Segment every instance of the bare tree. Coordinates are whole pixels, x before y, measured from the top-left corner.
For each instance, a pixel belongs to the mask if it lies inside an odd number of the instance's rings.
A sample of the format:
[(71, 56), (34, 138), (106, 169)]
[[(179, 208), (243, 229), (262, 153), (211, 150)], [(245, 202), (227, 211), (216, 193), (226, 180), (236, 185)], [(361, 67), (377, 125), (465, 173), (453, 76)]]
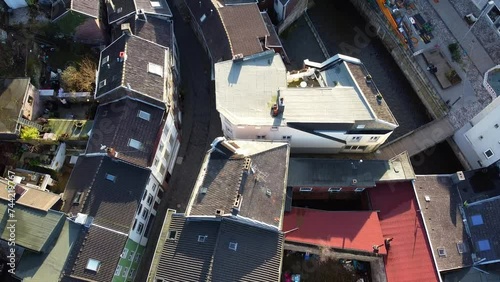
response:
[(96, 69), (97, 69), (96, 64), (93, 60), (85, 56), (81, 61), (74, 66), (69, 66), (62, 72), (61, 76), (62, 86), (66, 91), (73, 92), (92, 92), (94, 88)]

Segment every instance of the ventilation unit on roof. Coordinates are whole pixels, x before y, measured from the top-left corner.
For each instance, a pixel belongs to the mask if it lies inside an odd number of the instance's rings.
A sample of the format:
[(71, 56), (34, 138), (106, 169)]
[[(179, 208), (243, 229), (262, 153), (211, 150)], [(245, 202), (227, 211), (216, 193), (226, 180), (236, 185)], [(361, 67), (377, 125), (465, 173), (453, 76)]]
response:
[(464, 243), (462, 242), (457, 242), (457, 249), (459, 254), (461, 254), (465, 252), (466, 252), (466, 248)]
[(430, 202), (431, 201), (430, 196), (426, 195), (424, 197), (426, 202)]
[(201, 187), (200, 192), (202, 194), (206, 194), (208, 189), (206, 188), (208, 187)]
[(224, 213), (224, 211), (220, 209), (216, 209), (215, 214), (217, 216), (222, 216)]
[(353, 185), (358, 183), (357, 179), (353, 179), (352, 182)]
[(445, 257), (447, 256), (446, 251), (444, 247), (439, 247), (441, 248), (437, 248), (439, 257)]

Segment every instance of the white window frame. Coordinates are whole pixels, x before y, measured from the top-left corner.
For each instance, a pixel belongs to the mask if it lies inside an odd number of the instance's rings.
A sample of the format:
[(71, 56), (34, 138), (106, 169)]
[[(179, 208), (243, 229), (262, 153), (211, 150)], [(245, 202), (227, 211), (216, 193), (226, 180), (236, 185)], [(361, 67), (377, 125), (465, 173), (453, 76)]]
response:
[(105, 86), (106, 86), (106, 79), (105, 79), (99, 82), (99, 88), (101, 88)]
[(208, 236), (206, 235), (198, 235), (198, 242), (203, 243), (205, 242)]
[(150, 62), (149, 61), (147, 69), (148, 73), (153, 74), (158, 76), (163, 77), (163, 74), (164, 70), (163, 66)]
[(302, 192), (312, 192), (313, 190), (313, 188), (311, 187), (300, 187), (299, 191)]
[(151, 114), (145, 111), (139, 110), (138, 111), (137, 117), (138, 117), (144, 120), (149, 121), (150, 121), (151, 115)]
[(380, 136), (371, 136), (369, 140), (371, 142), (375, 142), (379, 140)]
[(128, 252), (129, 252), (128, 248), (124, 248), (122, 251), (122, 254), (121, 252), (120, 258), (125, 258), (123, 259), (127, 258)]
[(143, 148), (143, 143), (138, 140), (131, 138), (130, 138), (128, 142), (128, 146), (135, 149), (140, 150)]
[(335, 193), (342, 191), (342, 188), (338, 187), (330, 187), (328, 190), (328, 192)]
[(238, 243), (236, 242), (230, 242), (228, 247), (229, 247), (230, 250), (236, 251), (238, 246)]
[(117, 265), (117, 269), (116, 267), (114, 276), (120, 276), (122, 268), (122, 267), (121, 265)]
[(125, 279), (128, 275), (129, 268), (128, 267), (124, 267), (122, 275), (122, 277), (125, 277)]
[(147, 200), (148, 205), (150, 205), (154, 202), (154, 198), (152, 194), (149, 194)]
[(155, 167), (157, 167), (159, 163), (159, 158), (157, 157), (155, 157), (153, 165)]
[(362, 138), (362, 136), (354, 136), (351, 138), (351, 142), (360, 142)]
[(106, 173), (105, 176), (106, 180), (113, 182), (116, 182), (116, 178), (118, 178), (114, 175)]
[[(169, 231), (168, 235), (167, 240), (175, 240), (177, 239), (178, 231), (176, 230), (169, 230)], [(173, 239), (171, 235), (171, 234), (173, 233), (174, 234)]]
[(142, 233), (144, 229), (144, 223), (140, 222), (139, 223), (137, 227), (136, 233), (141, 234), (142, 234)]
[(147, 219), (149, 212), (150, 211), (146, 208), (145, 207), (142, 211), (141, 216), (143, 219)]
[(102, 59), (101, 66), (109, 62), (109, 55), (108, 55)]
[[(483, 153), (487, 159), (489, 159), (493, 157), (494, 155), (494, 153), (492, 149), (490, 148), (487, 149), (487, 150), (483, 152)], [(491, 156), (488, 156), (487, 153), (488, 151), (491, 152)]]
[(366, 189), (364, 188), (356, 188), (355, 187), (354, 192), (362, 192)]
[(101, 261), (97, 260), (98, 259), (89, 258), (86, 265), (85, 269), (96, 272), (96, 274), (99, 270), (101, 265)]
[(161, 8), (162, 6), (161, 2), (159, 1), (150, 1), (151, 6), (154, 8)]

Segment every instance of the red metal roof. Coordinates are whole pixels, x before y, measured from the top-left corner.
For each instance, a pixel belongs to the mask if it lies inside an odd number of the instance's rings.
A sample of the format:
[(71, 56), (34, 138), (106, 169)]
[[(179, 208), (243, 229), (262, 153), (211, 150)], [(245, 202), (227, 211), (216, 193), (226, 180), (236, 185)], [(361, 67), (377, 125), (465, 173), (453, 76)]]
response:
[[(285, 213), (283, 227), (283, 231), (289, 231), (298, 228), (298, 229), (285, 234), (285, 240), (293, 242), (347, 249), (373, 252), (373, 245), (379, 245), (384, 243), (382, 232), (378, 218), (377, 213), (370, 211), (325, 211), (293, 207), (290, 212)], [(379, 254), (385, 254), (385, 248), (379, 248)]]
[(425, 232), (423, 223), (420, 214), (417, 213), (418, 207), (411, 182), (406, 182), (402, 183), (395, 183), (377, 184), (377, 187), (369, 190), (372, 207), (375, 210), (380, 210), (379, 215), (380, 223), (384, 238), (393, 238), (385, 262), (386, 273), (388, 282), (416, 282), (424, 281), (428, 282), (439, 281), (438, 275), (434, 264), (429, 242)]

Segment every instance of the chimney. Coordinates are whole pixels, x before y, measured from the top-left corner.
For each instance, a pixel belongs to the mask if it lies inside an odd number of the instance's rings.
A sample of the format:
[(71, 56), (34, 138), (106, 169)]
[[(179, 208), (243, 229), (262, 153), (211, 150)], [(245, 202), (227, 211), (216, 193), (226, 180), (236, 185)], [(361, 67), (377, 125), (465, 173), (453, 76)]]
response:
[(282, 96), (279, 100), (278, 108), (278, 112), (282, 114), (283, 113), (285, 109), (284, 99)]
[(121, 29), (122, 33), (124, 33), (130, 36), (131, 34), (132, 36), (131, 27), (130, 29), (130, 24), (128, 23), (122, 23), (121, 25)]
[(251, 172), (252, 167), (251, 166), (252, 163), (251, 158), (247, 157), (246, 157), (244, 161), (243, 169), (243, 173), (250, 174)]
[(385, 246), (386, 250), (389, 250), (390, 249), (391, 241), (395, 238), (390, 237), (392, 238), (386, 238), (384, 241)]
[(465, 180), (465, 176), (463, 172), (464, 171), (458, 171), (456, 174), (452, 175), (452, 181), (455, 185), (456, 184), (460, 182)]
[(216, 217), (219, 217), (223, 215), (224, 213), (224, 211), (220, 209), (216, 209), (215, 214)]
[(107, 148), (106, 151), (109, 157), (114, 158), (118, 157), (118, 152), (113, 148)]
[(277, 117), (279, 114), (279, 108), (277, 104), (274, 104), (271, 109), (271, 113), (272, 117)]
[(235, 62), (239, 62), (243, 61), (244, 57), (245, 56), (241, 53), (233, 55), (233, 61)]
[(137, 18), (144, 21), (148, 21), (147, 20), (146, 14), (145, 14), (143, 9), (139, 9), (139, 11), (137, 13)]

